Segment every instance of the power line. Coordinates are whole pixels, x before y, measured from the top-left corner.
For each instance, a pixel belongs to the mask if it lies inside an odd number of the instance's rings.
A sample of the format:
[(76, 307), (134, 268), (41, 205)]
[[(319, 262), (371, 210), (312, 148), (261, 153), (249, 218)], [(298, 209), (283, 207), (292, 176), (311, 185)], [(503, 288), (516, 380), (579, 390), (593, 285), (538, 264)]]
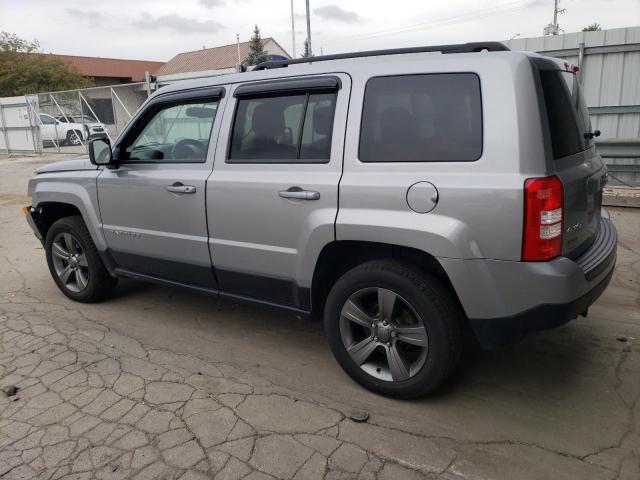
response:
[(517, 10), (525, 6), (520, 1), (512, 2), (502, 5), (467, 13), (444, 18), (437, 20), (418, 24), (381, 31), (363, 35), (345, 38), (329, 42), (325, 42), (325, 44), (345, 43), (350, 41), (387, 36), (401, 34), (421, 29), (428, 26), (441, 26), (451, 23), (489, 16), (498, 13), (505, 13)]
[(324, 42), (324, 45), (332, 45), (373, 38), (402, 34), (421, 29), (428, 26), (442, 26), (447, 24), (479, 18), (501, 13), (507, 13), (518, 10), (525, 7), (525, 2), (519, 1), (514, 1), (499, 5), (475, 11), (443, 18), (427, 22), (373, 32), (367, 34), (337, 39), (332, 41)]

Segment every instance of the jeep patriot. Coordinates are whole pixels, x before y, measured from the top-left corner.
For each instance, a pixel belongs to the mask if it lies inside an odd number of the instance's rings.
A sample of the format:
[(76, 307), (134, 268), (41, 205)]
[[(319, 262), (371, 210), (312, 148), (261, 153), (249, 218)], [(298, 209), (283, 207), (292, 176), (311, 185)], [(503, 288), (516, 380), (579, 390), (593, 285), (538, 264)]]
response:
[(510, 50), (496, 42), (366, 52), (267, 62), (250, 71), (165, 85), (148, 98), (112, 145), (104, 138), (89, 143), (89, 158), (63, 161), (39, 168), (27, 187), (33, 204), (23, 209), (35, 234), (43, 243), (52, 278), (65, 295), (78, 302), (94, 302), (109, 296), (120, 277), (182, 286), (220, 297), (254, 302), (323, 321), (329, 344), (339, 364), (355, 381), (380, 394), (404, 398), (424, 395), (436, 389), (454, 369), (469, 338), (486, 348), (564, 323), (586, 312), (611, 280), (616, 258), (616, 230), (600, 203), (608, 172), (594, 146), (594, 136), (575, 67), (561, 60)]

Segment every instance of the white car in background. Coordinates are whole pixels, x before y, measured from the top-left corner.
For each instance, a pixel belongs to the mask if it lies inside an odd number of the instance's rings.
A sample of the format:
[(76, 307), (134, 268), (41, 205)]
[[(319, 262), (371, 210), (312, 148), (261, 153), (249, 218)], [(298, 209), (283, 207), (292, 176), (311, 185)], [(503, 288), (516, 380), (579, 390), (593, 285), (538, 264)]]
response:
[(105, 125), (86, 115), (69, 115), (54, 117), (48, 114), (40, 113), (41, 127), (41, 137), (44, 142), (59, 142), (66, 145), (81, 145), (85, 140), (94, 138), (107, 137)]
[(84, 125), (84, 134), (83, 138), (93, 139), (94, 138), (107, 138), (105, 125), (89, 115), (74, 115), (59, 116), (55, 118), (64, 123), (75, 123)]

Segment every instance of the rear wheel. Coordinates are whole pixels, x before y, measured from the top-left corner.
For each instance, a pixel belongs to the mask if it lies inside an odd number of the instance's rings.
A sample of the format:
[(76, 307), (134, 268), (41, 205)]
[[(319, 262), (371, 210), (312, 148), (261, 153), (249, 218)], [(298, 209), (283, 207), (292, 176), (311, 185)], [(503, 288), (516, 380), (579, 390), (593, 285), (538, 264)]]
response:
[(436, 278), (395, 261), (372, 261), (350, 270), (337, 281), (329, 294), (325, 311), (325, 326), (333, 353), (344, 370), (355, 380), (366, 388), (381, 394), (402, 398), (410, 398), (425, 395), (433, 391), (446, 379), (458, 362), (462, 348), (461, 313), (449, 292)]
[(117, 282), (115, 278), (111, 277), (103, 263), (87, 229), (81, 217), (75, 216), (60, 219), (50, 227), (46, 237), (45, 246), (47, 260), (51, 275), (59, 288), (67, 297), (80, 302), (95, 302), (105, 297), (112, 292)]

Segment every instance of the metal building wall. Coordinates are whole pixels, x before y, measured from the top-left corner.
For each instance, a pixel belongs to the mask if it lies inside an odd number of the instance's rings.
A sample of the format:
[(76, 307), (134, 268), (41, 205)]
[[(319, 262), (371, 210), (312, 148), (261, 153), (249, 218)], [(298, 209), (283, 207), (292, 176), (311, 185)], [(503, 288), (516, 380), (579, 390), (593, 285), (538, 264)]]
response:
[(586, 101), (592, 117), (593, 128), (601, 130), (602, 134), (597, 141), (599, 151), (606, 159), (614, 178), (619, 178), (622, 183), (640, 185), (640, 26), (592, 32), (580, 32), (560, 35), (529, 38), (518, 38), (503, 42), (513, 50), (534, 51), (546, 55), (564, 59), (568, 62), (580, 65), (580, 74)]

